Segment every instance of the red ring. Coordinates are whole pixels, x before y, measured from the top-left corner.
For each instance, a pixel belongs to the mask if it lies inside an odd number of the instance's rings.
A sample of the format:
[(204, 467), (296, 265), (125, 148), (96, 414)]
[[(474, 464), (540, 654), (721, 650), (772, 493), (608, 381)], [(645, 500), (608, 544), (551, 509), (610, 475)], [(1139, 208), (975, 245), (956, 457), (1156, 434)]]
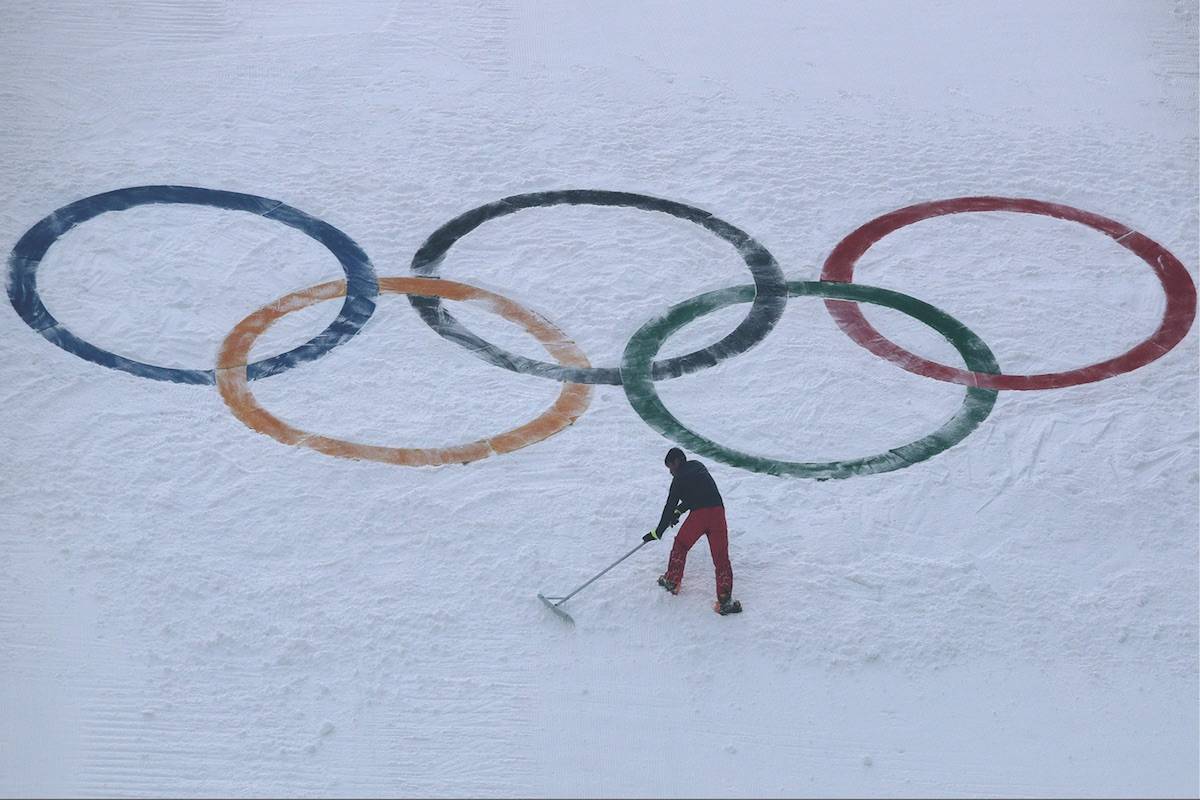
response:
[(1070, 371), (1030, 375), (988, 374), (958, 369), (919, 357), (884, 337), (866, 319), (856, 302), (827, 300), (826, 306), (842, 330), (861, 346), (913, 373), (953, 383), (984, 388), (1028, 390), (1068, 387), (1101, 380), (1138, 369), (1164, 355), (1184, 338), (1195, 319), (1197, 299), (1195, 285), (1183, 264), (1160, 244), (1122, 224), (1099, 215), (1068, 206), (1030, 199), (981, 196), (946, 199), (908, 206), (873, 219), (846, 236), (829, 255), (823, 267), (822, 280), (852, 284), (855, 262), (875, 243), (896, 230), (922, 220), (954, 213), (978, 211), (1009, 211), (1043, 215), (1078, 222), (1106, 234), (1148, 263), (1162, 284), (1167, 300), (1162, 322), (1153, 335), (1120, 356)]

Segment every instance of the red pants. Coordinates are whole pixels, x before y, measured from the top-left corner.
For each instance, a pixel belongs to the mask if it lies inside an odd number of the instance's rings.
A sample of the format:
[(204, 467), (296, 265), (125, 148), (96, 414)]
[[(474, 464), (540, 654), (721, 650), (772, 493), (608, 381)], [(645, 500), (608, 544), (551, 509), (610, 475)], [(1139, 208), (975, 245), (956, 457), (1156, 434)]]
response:
[(681, 584), (688, 552), (701, 536), (707, 536), (715, 571), (717, 596), (731, 596), (733, 581), (732, 570), (728, 553), (728, 534), (724, 508), (718, 506), (691, 510), (675, 538), (670, 555), (666, 577), (675, 584)]

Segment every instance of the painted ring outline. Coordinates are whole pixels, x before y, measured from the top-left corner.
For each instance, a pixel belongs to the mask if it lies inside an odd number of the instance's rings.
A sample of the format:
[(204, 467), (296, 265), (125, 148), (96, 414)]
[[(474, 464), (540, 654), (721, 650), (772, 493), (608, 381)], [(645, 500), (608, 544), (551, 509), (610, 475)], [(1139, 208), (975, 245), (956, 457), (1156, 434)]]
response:
[[(726, 464), (759, 473), (802, 478), (837, 479), (893, 471), (926, 460), (963, 440), (989, 416), (999, 391), (969, 386), (959, 411), (936, 431), (911, 443), (865, 458), (826, 462), (793, 462), (754, 456), (720, 445), (686, 428), (667, 409), (658, 395), (647, 366), (669, 336), (694, 319), (734, 303), (747, 302), (753, 295), (754, 286), (742, 285), (701, 294), (674, 306), (642, 326), (627, 343), (622, 360), (625, 393), (635, 411), (652, 428), (683, 447)], [(795, 281), (787, 283), (789, 296), (815, 296), (883, 305), (905, 313), (937, 330), (960, 352), (969, 368), (993, 374), (1000, 370), (987, 344), (965, 326), (939, 309), (902, 293), (860, 284)]]
[[(757, 290), (750, 312), (735, 329), (719, 341), (700, 350), (653, 364), (652, 368), (655, 381), (676, 377), (708, 367), (751, 348), (766, 337), (781, 316), (787, 299), (786, 280), (773, 255), (750, 235), (704, 210), (678, 202), (641, 194), (603, 190), (574, 189), (518, 194), (466, 211), (440, 227), (426, 239), (414, 256), (410, 267), (415, 275), (435, 276), (444, 256), (457, 241), (483, 223), (528, 208), (566, 204), (628, 207), (665, 213), (698, 224), (734, 246), (751, 271)], [(511, 353), (478, 337), (444, 309), (439, 299), (412, 295), (408, 299), (424, 321), (440, 335), (465, 347), (487, 362), (510, 370), (573, 383), (620, 385), (621, 368), (574, 368), (550, 364)]]
[[(248, 427), (286, 444), (304, 446), (335, 457), (368, 460), (406, 466), (429, 466), (476, 461), (491, 455), (510, 452), (542, 440), (570, 426), (588, 408), (592, 389), (589, 385), (564, 383), (555, 403), (535, 419), (509, 431), (468, 444), (441, 448), (403, 448), (368, 445), (311, 434), (290, 426), (261, 407), (249, 389), (245, 374), (245, 360), (250, 348), (263, 331), (282, 316), (321, 301), (345, 295), (345, 281), (327, 282), (284, 296), (243, 319), (222, 343), (216, 374), (217, 389), (234, 415)], [(545, 318), (496, 293), (448, 280), (412, 277), (391, 277), (379, 279), (379, 292), (402, 294), (417, 292), (457, 300), (484, 300), (487, 308), (524, 327), (555, 357), (564, 363), (585, 367), (590, 363), (576, 344)]]
[(821, 275), (823, 281), (852, 282), (855, 263), (873, 244), (892, 232), (919, 221), (948, 214), (978, 211), (1008, 211), (1042, 215), (1081, 223), (1107, 235), (1145, 261), (1160, 280), (1167, 300), (1162, 320), (1154, 334), (1125, 353), (1102, 362), (1067, 371), (1029, 375), (991, 374), (953, 368), (922, 358), (891, 342), (874, 328), (854, 303), (826, 301), (826, 307), (841, 329), (857, 343), (877, 355), (913, 373), (957, 384), (994, 389), (1032, 390), (1062, 388), (1098, 381), (1138, 369), (1166, 354), (1186, 336), (1196, 316), (1197, 290), (1184, 265), (1162, 245), (1121, 223), (1081, 209), (1033, 199), (982, 196), (954, 198), (917, 204), (889, 212), (866, 223), (842, 239), (828, 256)]
[(327, 248), (341, 262), (350, 290), (337, 318), (323, 332), (294, 349), (249, 365), (249, 380), (275, 375), (303, 362), (314, 360), (358, 333), (374, 311), (378, 285), (369, 257), (350, 237), (332, 225), (274, 199), (241, 193), (185, 186), (151, 185), (123, 188), (83, 198), (61, 208), (39, 221), (20, 238), (10, 255), (8, 292), (11, 304), (25, 322), (53, 344), (88, 361), (145, 378), (188, 384), (213, 384), (215, 379), (214, 371), (162, 367), (123, 357), (79, 339), (52, 316), (43, 304), (36, 286), (36, 270), (49, 248), (68, 230), (101, 214), (149, 204), (177, 204), (198, 205), (252, 213), (280, 222), (309, 236)]

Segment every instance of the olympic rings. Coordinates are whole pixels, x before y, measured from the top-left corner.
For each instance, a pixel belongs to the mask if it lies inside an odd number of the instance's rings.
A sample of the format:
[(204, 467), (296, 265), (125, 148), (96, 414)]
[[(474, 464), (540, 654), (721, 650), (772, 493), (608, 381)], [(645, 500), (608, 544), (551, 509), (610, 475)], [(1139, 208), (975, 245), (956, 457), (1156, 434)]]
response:
[(1161, 357), (1184, 338), (1195, 319), (1197, 299), (1195, 286), (1183, 264), (1160, 244), (1118, 222), (1090, 212), (1063, 205), (1035, 200), (984, 196), (955, 198), (912, 205), (875, 218), (846, 236), (829, 255), (823, 268), (822, 281), (852, 282), (855, 262), (874, 244), (891, 232), (919, 221), (947, 214), (978, 211), (1008, 211), (1037, 214), (1078, 222), (1108, 235), (1148, 263), (1162, 284), (1167, 302), (1161, 324), (1152, 336), (1121, 355), (1102, 362), (1069, 371), (1031, 375), (992, 374), (956, 369), (921, 358), (885, 338), (868, 322), (857, 305), (829, 300), (826, 306), (843, 331), (863, 347), (913, 373), (953, 383), (995, 389), (1027, 390), (1061, 388), (1097, 381), (1132, 371)]
[[(579, 189), (541, 192), (510, 196), (463, 213), (432, 233), (413, 257), (411, 268), (416, 275), (435, 275), (444, 256), (458, 240), (485, 222), (523, 209), (564, 204), (630, 207), (669, 214), (698, 224), (734, 246), (749, 268), (757, 290), (749, 314), (732, 332), (714, 344), (697, 351), (653, 364), (650, 371), (655, 380), (677, 377), (718, 363), (751, 348), (769, 333), (782, 314), (786, 299), (785, 279), (777, 262), (767, 249), (747, 233), (703, 210), (677, 202), (645, 195), (624, 192)], [(478, 337), (442, 308), (440, 300), (410, 295), (409, 300), (427, 324), (444, 337), (462, 345), (490, 363), (510, 370), (576, 383), (619, 385), (622, 372), (617, 368), (570, 368), (526, 358), (509, 352)]]
[[(571, 425), (587, 409), (592, 389), (589, 385), (565, 382), (555, 403), (535, 419), (519, 427), (483, 440), (447, 448), (404, 448), (367, 445), (306, 433), (276, 418), (257, 403), (246, 381), (245, 359), (255, 340), (276, 320), (293, 311), (345, 294), (345, 281), (334, 281), (292, 293), (257, 311), (238, 324), (225, 340), (220, 351), (216, 380), (220, 394), (235, 416), (250, 428), (287, 444), (305, 446), (331, 456), (376, 461), (407, 466), (428, 466), (476, 461), (491, 455), (510, 452), (547, 438)], [(410, 294), (415, 293), (457, 300), (483, 300), (485, 308), (523, 326), (561, 363), (582, 368), (591, 366), (582, 351), (554, 325), (538, 315), (497, 294), (448, 280), (392, 277), (379, 280), (379, 290), (384, 293)]]
[[(414, 255), (411, 268), (417, 277), (377, 279), (368, 257), (352, 239), (332, 226), (280, 202), (253, 195), (183, 186), (140, 186), (106, 192), (71, 203), (38, 222), (18, 240), (9, 258), (9, 299), (22, 319), (50, 342), (91, 362), (148, 378), (192, 384), (214, 384), (233, 413), (249, 427), (285, 443), (307, 446), (329, 455), (407, 465), (465, 463), (530, 445), (570, 426), (587, 409), (593, 384), (622, 385), (630, 404), (653, 429), (696, 452), (753, 472), (824, 480), (892, 471), (925, 460), (963, 440), (990, 414), (1000, 389), (1058, 388), (1096, 381), (1139, 368), (1164, 355), (1187, 335), (1196, 317), (1196, 288), (1185, 266), (1161, 245), (1113, 220), (1068, 206), (1028, 199), (963, 197), (908, 206), (876, 218), (847, 235), (827, 257), (820, 282), (786, 281), (774, 257), (750, 235), (698, 208), (673, 201), (632, 193), (596, 190), (563, 190), (516, 195), (467, 211), (434, 231)], [(342, 265), (347, 277), (290, 294), (244, 318), (224, 340), (216, 370), (183, 370), (150, 365), (107, 352), (74, 336), (48, 312), (37, 293), (36, 270), (49, 248), (68, 230), (105, 212), (158, 203), (202, 205), (259, 214), (299, 230), (328, 248)], [(1151, 265), (1168, 299), (1161, 324), (1150, 338), (1120, 356), (1073, 371), (1035, 375), (1002, 375), (990, 349), (964, 325), (930, 305), (898, 292), (852, 283), (854, 264), (874, 243), (899, 228), (934, 216), (971, 211), (1017, 211), (1078, 222), (1106, 234)], [(794, 462), (757, 457), (719, 445), (685, 428), (663, 405), (652, 383), (687, 374), (751, 349), (775, 327), (790, 296), (820, 296), (841, 328), (862, 346), (911, 372), (968, 386), (962, 406), (949, 422), (917, 441), (865, 458), (820, 463)], [(696, 223), (734, 246), (749, 268), (755, 283), (705, 293), (679, 304), (643, 325), (628, 342), (619, 368), (593, 368), (579, 348), (548, 320), (495, 293), (435, 277), (440, 262), (453, 244), (485, 222), (527, 208), (564, 204), (617, 206), (662, 212)], [(247, 381), (269, 376), (320, 356), (357, 334), (373, 313), (378, 292), (407, 294), (412, 305), (435, 331), (498, 366), (563, 382), (557, 401), (538, 418), (505, 433), (465, 445), (425, 449), (372, 446), (311, 434), (288, 425), (258, 405)], [(857, 303), (881, 304), (907, 314), (941, 332), (961, 354), (967, 369), (957, 369), (922, 359), (884, 338), (866, 321)], [(559, 363), (553, 364), (517, 356), (479, 338), (443, 309), (441, 299), (482, 300), (488, 309), (525, 327)], [(309, 342), (285, 353), (247, 365), (248, 352), (259, 335), (280, 316), (321, 301), (345, 296), (338, 318)], [(708, 347), (677, 358), (653, 361), (665, 340), (690, 321), (727, 305), (750, 302), (750, 312), (732, 332)]]
[[(930, 458), (966, 438), (990, 413), (998, 394), (997, 390), (969, 387), (960, 410), (936, 431), (916, 441), (873, 456), (843, 461), (821, 462), (793, 462), (758, 457), (720, 445), (688, 429), (668, 411), (656, 392), (647, 365), (668, 337), (693, 320), (731, 304), (745, 302), (753, 298), (754, 286), (744, 285), (708, 292), (671, 307), (666, 313), (644, 324), (628, 342), (622, 359), (623, 387), (630, 403), (645, 422), (661, 434), (692, 451), (730, 465), (755, 472), (804, 478), (835, 479), (893, 471)], [(877, 304), (896, 309), (934, 328), (958, 350), (970, 370), (991, 374), (1000, 372), (994, 356), (982, 340), (962, 324), (932, 306), (898, 292), (857, 284), (795, 281), (787, 283), (789, 296), (817, 296)]]
[(36, 271), (47, 250), (65, 233), (77, 225), (109, 211), (120, 211), (146, 204), (186, 204), (249, 212), (281, 222), (311, 237), (331, 251), (343, 267), (350, 290), (337, 318), (323, 331), (302, 346), (248, 366), (248, 380), (266, 377), (315, 359), (357, 334), (375, 309), (373, 299), (378, 291), (374, 270), (367, 255), (350, 237), (331, 225), (279, 201), (253, 195), (185, 186), (141, 186), (115, 190), (78, 200), (46, 216), (22, 236), (10, 254), (8, 292), (11, 303), (23, 320), (51, 343), (86, 360), (146, 378), (189, 384), (213, 384), (214, 370), (188, 370), (151, 365), (109, 352), (78, 338), (52, 316), (42, 302), (36, 286)]

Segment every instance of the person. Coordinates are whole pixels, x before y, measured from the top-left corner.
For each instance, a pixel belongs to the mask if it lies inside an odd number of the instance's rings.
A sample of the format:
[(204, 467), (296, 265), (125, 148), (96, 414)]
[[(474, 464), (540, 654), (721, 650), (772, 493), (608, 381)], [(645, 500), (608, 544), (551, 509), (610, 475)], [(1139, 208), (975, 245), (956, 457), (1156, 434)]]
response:
[(728, 533), (723, 501), (715, 482), (705, 466), (699, 461), (689, 460), (681, 449), (674, 447), (667, 452), (664, 462), (673, 477), (668, 495), (658, 526), (642, 537), (644, 542), (660, 540), (667, 527), (676, 525), (685, 512), (689, 515), (675, 538), (669, 558), (667, 572), (658, 578), (658, 584), (673, 595), (678, 594), (688, 552), (701, 536), (707, 537), (715, 571), (717, 600), (713, 609), (723, 615), (741, 612), (741, 603), (732, 598), (733, 578), (728, 549)]

